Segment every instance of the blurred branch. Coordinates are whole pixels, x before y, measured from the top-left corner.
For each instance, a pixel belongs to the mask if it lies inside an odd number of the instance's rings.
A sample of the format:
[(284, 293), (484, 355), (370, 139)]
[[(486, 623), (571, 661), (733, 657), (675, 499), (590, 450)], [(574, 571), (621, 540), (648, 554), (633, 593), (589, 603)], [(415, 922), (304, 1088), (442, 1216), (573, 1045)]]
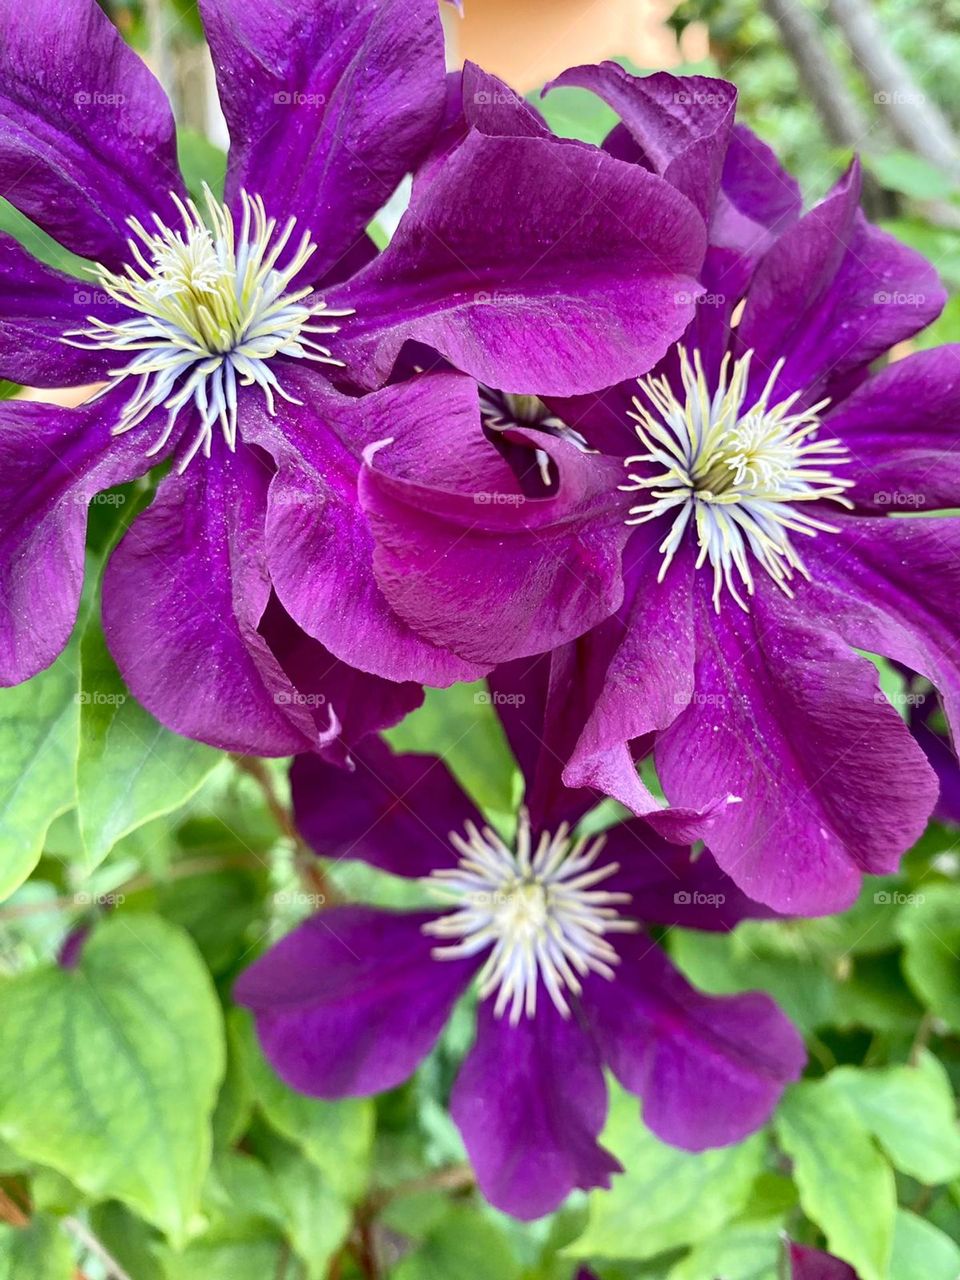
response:
[(88, 1253), (97, 1259), (109, 1280), (133, 1280), (99, 1240), (80, 1219), (71, 1216), (63, 1219), (62, 1226)]
[(908, 67), (887, 42), (880, 23), (867, 0), (827, 0), (830, 13), (859, 64), (878, 104), (883, 105), (893, 131), (902, 144), (933, 164), (960, 178), (960, 148), (943, 113), (919, 88)]
[(856, 148), (860, 146), (874, 127), (846, 85), (841, 70), (834, 64), (816, 18), (798, 0), (762, 0), (765, 11), (777, 26), (786, 49), (796, 66), (799, 75), (832, 141), (839, 146)]

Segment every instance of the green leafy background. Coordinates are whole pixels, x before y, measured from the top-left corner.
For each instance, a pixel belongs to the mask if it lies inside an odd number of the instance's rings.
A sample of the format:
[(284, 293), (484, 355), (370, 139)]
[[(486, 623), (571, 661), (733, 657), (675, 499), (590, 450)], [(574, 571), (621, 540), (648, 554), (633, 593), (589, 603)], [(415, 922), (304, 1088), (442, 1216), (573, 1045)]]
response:
[[(694, 1155), (666, 1148), (645, 1129), (636, 1100), (613, 1086), (605, 1142), (626, 1168), (609, 1191), (575, 1196), (551, 1218), (521, 1226), (482, 1203), (445, 1102), (472, 1033), (468, 1001), (413, 1081), (378, 1099), (328, 1103), (298, 1097), (272, 1075), (229, 991), (238, 972), (329, 893), (403, 906), (411, 888), (355, 863), (323, 865), (289, 833), (286, 763), (234, 759), (171, 735), (127, 694), (101, 634), (95, 589), (106, 554), (152, 489), (146, 481), (108, 495), (92, 509), (88, 597), (69, 648), (49, 670), (0, 696), (0, 1280), (538, 1280), (574, 1280), (584, 1266), (599, 1280), (779, 1280), (784, 1235), (834, 1251), (867, 1280), (956, 1280), (960, 1272), (960, 1139), (955, 1096), (960, 1076), (960, 861), (956, 831), (933, 823), (894, 879), (868, 882), (857, 905), (840, 917), (792, 923), (749, 922), (727, 937), (672, 930), (662, 939), (677, 964), (705, 991), (768, 990), (804, 1031), (811, 1063), (766, 1130), (736, 1147)], [(707, 25), (716, 60), (695, 70), (730, 74), (740, 87), (744, 114), (818, 197), (848, 158), (830, 145), (771, 21), (753, 0), (684, 0), (672, 22)], [(494, 715), (473, 686), (429, 693), (424, 707), (388, 736), (397, 748), (439, 753), (494, 820), (514, 808), (520, 783)], [(888, 228), (932, 257), (953, 289), (960, 285), (960, 208), (952, 182), (878, 130), (866, 156)], [(883, 0), (879, 12), (924, 89), (959, 118), (957, 5)], [(556, 92), (543, 107), (558, 133), (598, 141), (614, 117), (581, 91)], [(181, 154), (191, 187), (222, 182), (224, 159), (193, 123), (182, 130)], [(44, 258), (78, 274), (82, 265), (3, 205), (0, 222)], [(814, 7), (848, 87), (871, 106), (854, 65)], [(192, 5), (176, 4), (172, 40), (188, 49), (200, 38)], [(148, 39), (138, 4), (110, 6), (133, 44)], [(957, 299), (920, 344), (960, 339)], [(76, 966), (57, 966), (59, 949), (77, 928), (86, 931)], [(882, 687), (895, 692), (900, 677), (880, 663)]]

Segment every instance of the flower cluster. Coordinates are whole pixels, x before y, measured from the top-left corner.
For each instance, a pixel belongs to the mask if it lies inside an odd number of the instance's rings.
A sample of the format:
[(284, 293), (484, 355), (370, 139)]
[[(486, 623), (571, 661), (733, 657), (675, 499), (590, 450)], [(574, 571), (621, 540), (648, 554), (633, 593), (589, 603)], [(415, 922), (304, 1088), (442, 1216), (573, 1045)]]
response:
[[(572, 1189), (607, 1185), (619, 1165), (598, 1141), (606, 1113), (605, 1068), (642, 1102), (644, 1123), (663, 1140), (692, 1151), (738, 1141), (762, 1125), (805, 1061), (800, 1036), (767, 995), (698, 993), (668, 959), (671, 927), (727, 931), (749, 916), (814, 915), (849, 906), (865, 873), (891, 873), (937, 804), (937, 776), (897, 708), (881, 695), (871, 653), (898, 663), (939, 695), (948, 720), (960, 711), (956, 600), (960, 582), (960, 522), (936, 511), (960, 505), (960, 350), (942, 347), (883, 361), (935, 318), (945, 298), (932, 266), (862, 216), (856, 162), (812, 209), (767, 146), (735, 120), (736, 90), (720, 80), (631, 75), (614, 63), (570, 69), (555, 84), (592, 90), (620, 116), (602, 147), (554, 137), (538, 110), (474, 65), (448, 78), (435, 0), (307, 0), (295, 5), (199, 0), (231, 142), (224, 190), (189, 191), (178, 168), (174, 122), (160, 87), (93, 0), (36, 0), (27, 24), (2, 0), (0, 176), (7, 199), (86, 267), (72, 278), (0, 235), (0, 376), (37, 388), (89, 388), (78, 408), (16, 398), (0, 408), (0, 682), (18, 684), (56, 660), (75, 624), (83, 585), (87, 505), (99, 492), (137, 480), (152, 499), (119, 533), (102, 575), (103, 633), (130, 692), (168, 728), (229, 751), (296, 758), (292, 775), (297, 823), (320, 857), (358, 859), (419, 884), (421, 908), (404, 912), (341, 903), (308, 920), (254, 961), (235, 987), (277, 1072), (295, 1088), (324, 1099), (375, 1093), (400, 1085), (432, 1049), (458, 1001), (476, 1010), (476, 1038), (452, 1091), (451, 1108), (486, 1198), (520, 1218), (551, 1212)], [(380, 737), (435, 687), (485, 678), (524, 782), (512, 813), (482, 815), (435, 756), (394, 755)], [(410, 173), (410, 201), (386, 247), (377, 249), (368, 227)], [(592, 812), (612, 797), (627, 813), (616, 822)]]

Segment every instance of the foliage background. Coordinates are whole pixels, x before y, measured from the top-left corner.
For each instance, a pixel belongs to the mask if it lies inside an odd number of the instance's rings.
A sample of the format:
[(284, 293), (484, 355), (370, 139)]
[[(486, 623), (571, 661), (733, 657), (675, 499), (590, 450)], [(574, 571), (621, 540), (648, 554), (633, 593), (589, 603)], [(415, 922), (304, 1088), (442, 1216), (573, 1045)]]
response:
[[(606, 1142), (627, 1168), (610, 1192), (575, 1197), (554, 1217), (518, 1225), (481, 1203), (444, 1103), (471, 1034), (470, 1008), (460, 1008), (434, 1054), (409, 1084), (377, 1099), (328, 1104), (296, 1097), (270, 1074), (230, 993), (233, 977), (267, 944), (326, 901), (354, 896), (402, 906), (411, 888), (358, 864), (325, 865), (302, 846), (289, 818), (285, 763), (230, 758), (169, 734), (127, 696), (100, 634), (95, 584), (107, 552), (151, 492), (141, 483), (107, 494), (91, 511), (89, 596), (69, 650), (47, 671), (0, 700), (0, 1280), (573, 1280), (585, 1266), (600, 1280), (777, 1280), (784, 1236), (827, 1247), (854, 1265), (862, 1280), (955, 1280), (960, 1274), (960, 1135), (954, 1098), (960, 1078), (960, 864), (956, 830), (933, 823), (895, 879), (869, 882), (857, 906), (843, 916), (796, 923), (748, 923), (728, 937), (672, 930), (663, 941), (690, 978), (708, 991), (769, 990), (805, 1032), (810, 1058), (806, 1080), (789, 1091), (771, 1128), (739, 1146), (695, 1156), (666, 1149), (643, 1128), (634, 1100), (614, 1089)], [(812, 199), (824, 193), (850, 155), (828, 134), (773, 20), (754, 0), (683, 0), (672, 21), (709, 25), (713, 62), (695, 69), (727, 75), (740, 86), (743, 118), (776, 147)], [(960, 213), (955, 178), (899, 143), (835, 24), (810, 7), (832, 73), (871, 121), (864, 145), (874, 215), (934, 260), (954, 293), (960, 288)], [(397, 747), (440, 753), (482, 807), (500, 813), (513, 805), (519, 780), (492, 711), (472, 686), (435, 693), (391, 738)], [(880, 0), (876, 9), (893, 48), (905, 58), (918, 90), (960, 123), (957, 0)], [(580, 91), (563, 90), (545, 105), (556, 131), (598, 141), (614, 118)], [(187, 173), (216, 180), (224, 162), (193, 121), (182, 132)], [(177, 3), (170, 48), (189, 69), (201, 34), (191, 5)], [(151, 6), (115, 3), (111, 14), (135, 45), (149, 44)], [(903, 712), (926, 690), (879, 663), (883, 690)], [(63, 264), (64, 255), (5, 207), (0, 219), (39, 252)], [(960, 340), (957, 297), (922, 343)], [(65, 947), (81, 955), (74, 968), (58, 964)]]

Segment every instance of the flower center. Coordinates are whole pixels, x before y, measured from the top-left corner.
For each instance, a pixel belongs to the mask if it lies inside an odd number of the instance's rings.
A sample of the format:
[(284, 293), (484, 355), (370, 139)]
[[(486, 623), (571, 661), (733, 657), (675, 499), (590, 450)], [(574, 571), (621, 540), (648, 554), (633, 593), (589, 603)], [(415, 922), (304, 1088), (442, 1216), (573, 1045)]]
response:
[(458, 867), (433, 871), (426, 882), (437, 898), (458, 908), (424, 925), (424, 932), (448, 941), (432, 950), (437, 960), (461, 958), (490, 950), (478, 980), (481, 999), (496, 993), (494, 1012), (498, 1018), (509, 1008), (509, 1022), (515, 1026), (523, 1015), (534, 1017), (541, 980), (559, 1013), (569, 1017), (570, 1009), (565, 993), (580, 995), (583, 978), (593, 971), (611, 980), (618, 956), (605, 934), (636, 931), (638, 923), (621, 918), (616, 907), (629, 902), (631, 895), (595, 888), (619, 870), (618, 863), (596, 865), (604, 845), (604, 837), (572, 839), (565, 823), (552, 836), (545, 832), (533, 850), (528, 815), (521, 811), (515, 850), (508, 847), (493, 830), (466, 823), (466, 838), (451, 833), (451, 840), (459, 856)]
[(630, 509), (628, 524), (640, 524), (675, 511), (671, 528), (658, 549), (664, 556), (658, 579), (664, 578), (692, 515), (699, 548), (697, 569), (709, 559), (714, 575), (713, 603), (718, 612), (724, 585), (740, 609), (749, 610), (738, 589), (754, 594), (751, 555), (788, 596), (794, 571), (809, 579), (809, 573), (791, 541), (792, 533), (812, 537), (819, 532), (838, 532), (835, 526), (800, 510), (796, 504), (826, 500), (851, 508), (843, 493), (855, 482), (836, 478), (832, 469), (850, 462), (849, 452), (838, 439), (816, 439), (821, 425), (819, 414), (829, 401), (792, 413), (799, 391), (775, 404), (769, 403), (784, 360), (776, 364), (759, 398), (744, 412), (752, 350), (731, 364), (725, 355), (713, 393), (709, 390), (698, 350), (691, 361), (683, 347), (679, 348), (684, 399), (681, 403), (666, 378), (647, 377), (638, 383), (651, 407), (633, 398), (635, 430), (646, 452), (625, 459), (626, 465), (651, 464), (646, 475), (630, 473), (624, 491), (648, 491), (648, 498)]
[(136, 383), (113, 434), (130, 431), (161, 406), (169, 412), (161, 437), (147, 452), (151, 457), (165, 446), (182, 411), (193, 405), (199, 413), (199, 430), (179, 468), (181, 472), (200, 449), (209, 457), (214, 429), (217, 423), (231, 452), (237, 445), (238, 386), (259, 385), (271, 416), (276, 412), (275, 395), (295, 404), (303, 403), (284, 390), (269, 363), (278, 357), (342, 366), (315, 336), (337, 333), (339, 325), (315, 322), (317, 317), (342, 317), (352, 312), (327, 310), (324, 301), (310, 298), (313, 286), (291, 287), (317, 248), (306, 232), (284, 266), (277, 266), (293, 235), (297, 219), (290, 218), (282, 230), (268, 217), (261, 199), (241, 191), (242, 218), (237, 229), (231, 211), (205, 187), (206, 222), (194, 202), (173, 197), (183, 219), (183, 229), (171, 229), (154, 215), (155, 231), (148, 231), (135, 217), (127, 220), (136, 238), (128, 240), (133, 261), (117, 274), (98, 264), (92, 271), (104, 293), (128, 310), (130, 317), (108, 322), (89, 315), (89, 328), (69, 331), (62, 340), (76, 347), (134, 353), (125, 365), (112, 371), (101, 396), (128, 378)]
[[(517, 428), (540, 431), (573, 444), (582, 451), (589, 451), (588, 443), (581, 433), (565, 424), (562, 419), (552, 413), (537, 395), (507, 393), (481, 385), (478, 387), (481, 418), (484, 426), (494, 431), (504, 431)], [(535, 456), (543, 485), (548, 488), (551, 484), (550, 455), (544, 449), (535, 449)]]

